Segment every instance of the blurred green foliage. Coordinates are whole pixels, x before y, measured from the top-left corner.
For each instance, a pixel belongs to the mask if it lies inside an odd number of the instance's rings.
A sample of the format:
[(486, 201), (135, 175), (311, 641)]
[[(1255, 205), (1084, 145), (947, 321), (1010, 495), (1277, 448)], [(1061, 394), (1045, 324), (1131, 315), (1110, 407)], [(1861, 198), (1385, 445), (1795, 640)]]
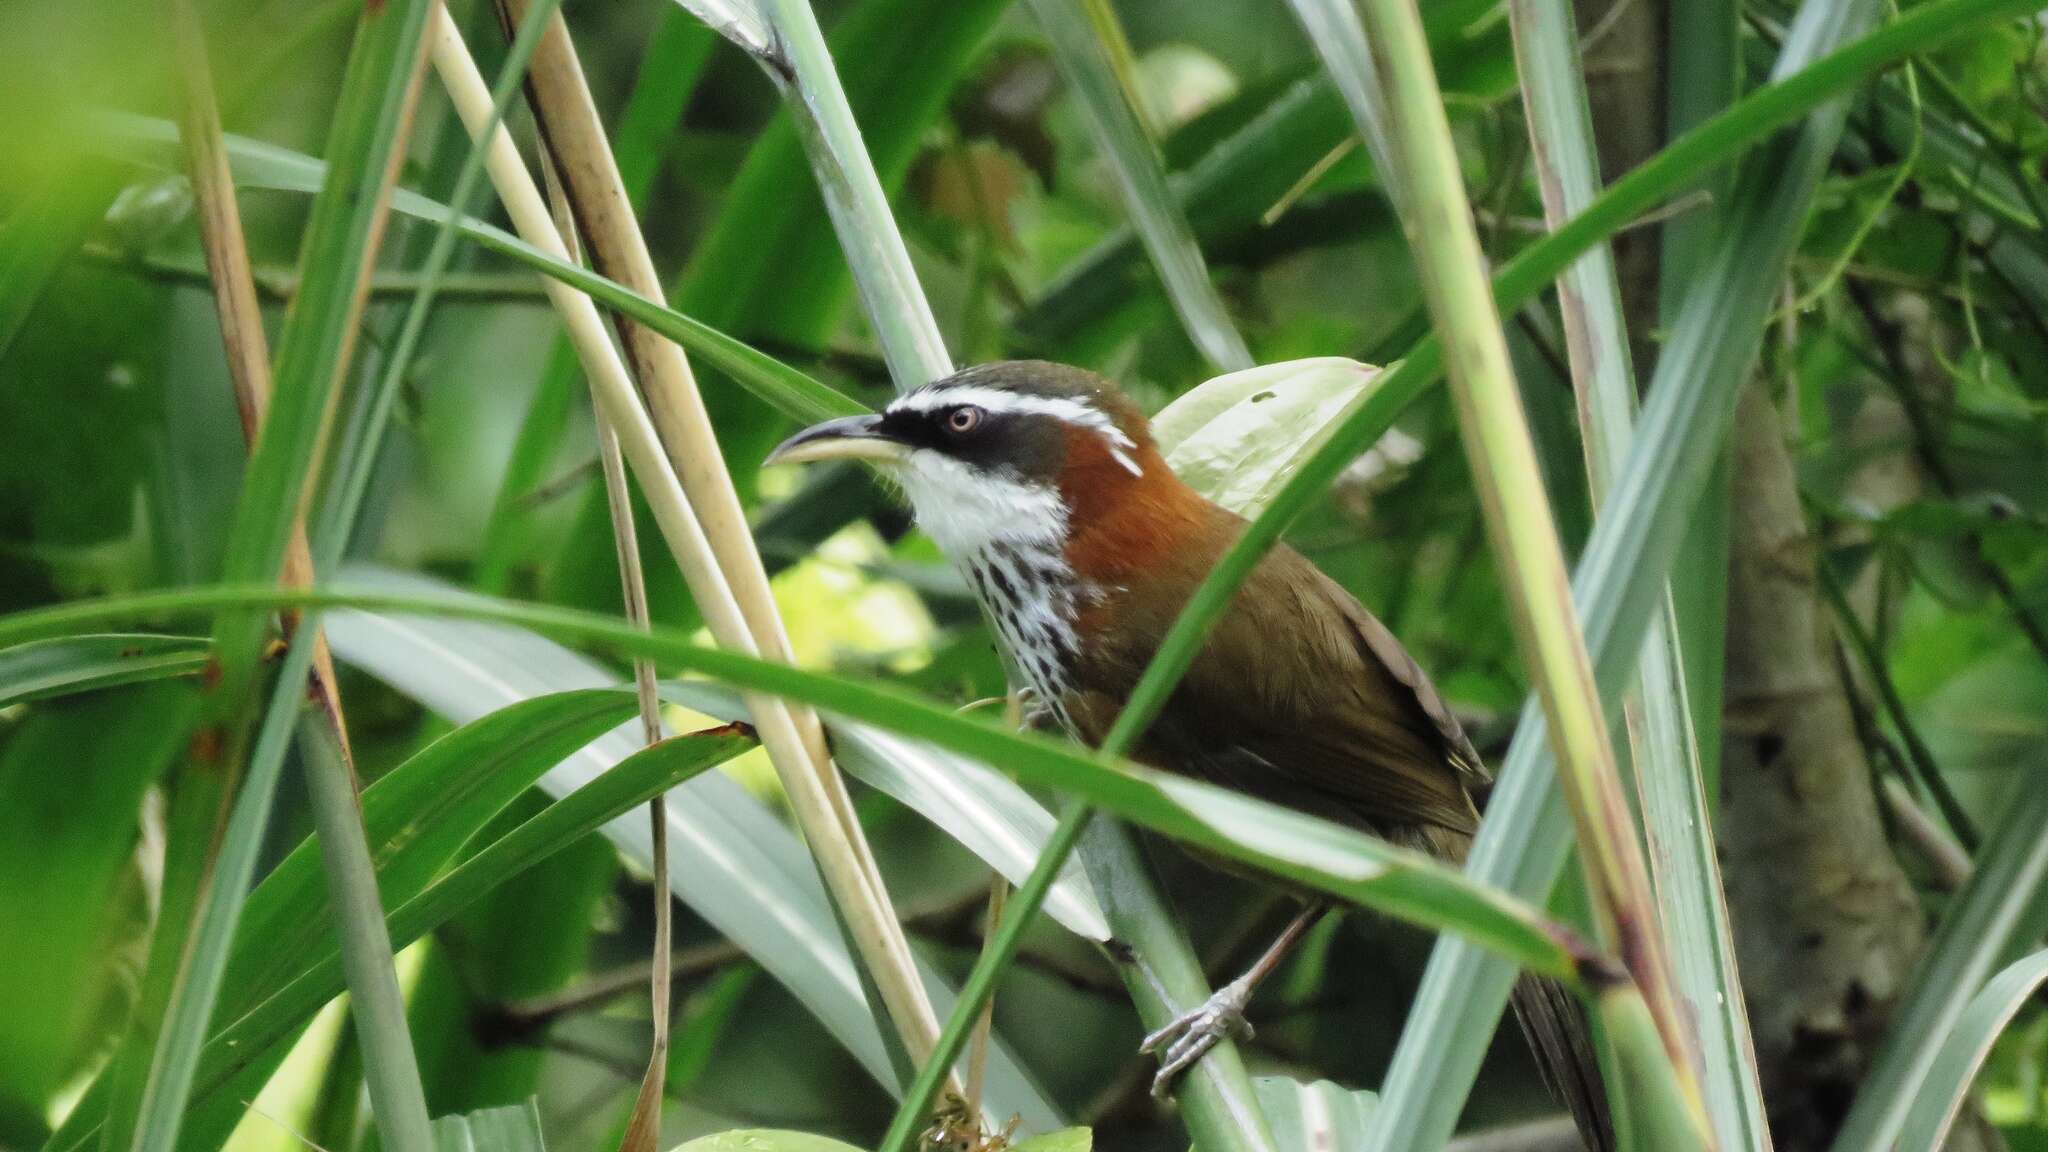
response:
[[(2039, 22), (2015, 22), (1969, 37), (1859, 91), (1842, 154), (1813, 214), (1758, 374), (1788, 418), (1806, 507), (1856, 616), (1883, 654), (1905, 710), (1858, 691), (1874, 768), (1910, 780), (1901, 739), (1910, 726), (1980, 824), (2048, 767), (2048, 637), (2026, 622), (2048, 620), (2048, 66)], [(159, 5), (112, 0), (9, 12), (0, 45), (0, 299), (0, 611), (215, 576), (244, 463), (187, 191), (179, 174), (106, 162), (89, 149), (95, 110), (173, 117)], [(818, 6), (870, 148), (955, 357), (1054, 356), (1110, 373), (1154, 409), (1205, 375), (1127, 226), (1115, 187), (1028, 19), (991, 0), (824, 0)], [(1118, 0), (1166, 160), (1226, 300), (1261, 362), (1307, 355), (1398, 356), (1419, 331), (1419, 296), (1402, 237), (1340, 104), (1282, 7), (1259, 0)], [(742, 55), (663, 3), (567, 7), (566, 11), (679, 308), (867, 400), (888, 390), (836, 243), (774, 89)], [(0, 708), (0, 1148), (34, 1148), (76, 1099), (124, 1020), (151, 911), (155, 792), (190, 694), (173, 683)], [(357, 559), (577, 605), (613, 608), (618, 596), (587, 401), (533, 277), (470, 249), (432, 320), (350, 553)], [(543, 1128), (558, 1149), (614, 1142), (645, 1052), (643, 982), (513, 1028), (506, 1011), (645, 964), (645, 882), (592, 839), (441, 928), (409, 958), (415, 1031), (437, 1114), (538, 1100)], [(786, 423), (717, 372), (702, 381), (808, 662), (882, 675), (962, 703), (1001, 693), (1002, 675), (972, 604), (905, 517), (863, 478), (805, 485), (754, 472)], [(1439, 393), (1402, 419), (1420, 455), (1388, 474), (1348, 476), (1296, 530), (1293, 542), (1392, 625), (1496, 754), (1525, 692), (1449, 409)], [(668, 1128), (677, 1140), (738, 1126), (802, 1129), (859, 1143), (886, 1125), (890, 1100), (790, 994), (684, 912)], [(995, 1004), (996, 1027), (1055, 1101), (1105, 1149), (1181, 1149), (1177, 1123), (1146, 1097), (1135, 1021), (1108, 962), (1050, 923), (1037, 929)], [(1428, 941), (1356, 916), (1322, 934), (1256, 1012), (1255, 1067), (1370, 1087), (1385, 1067)], [(228, 131), (318, 155), (348, 42), (352, 4), (205, 4)], [(1491, 2), (1426, 6), (1489, 255), (1503, 262), (1541, 227), (1505, 23)], [(862, 790), (860, 810), (916, 944), (944, 970), (963, 974), (978, 948), (987, 868), (903, 805)], [(1550, 302), (1508, 319), (1517, 366), (1569, 547), (1588, 530), (1562, 335)], [(234, 1148), (291, 1148), (290, 1127), (360, 1139), (348, 1045), (326, 1028), (276, 1096), (287, 1115), (244, 1118)], [(1282, 913), (1268, 893), (1163, 852), (1170, 889), (1214, 972), (1240, 965)], [(2048, 1149), (2048, 1015), (2032, 1007), (1999, 1045), (1986, 1078), (1986, 1106), (2015, 1149)], [(375, 779), (444, 731), (415, 704), (367, 677), (343, 680), (359, 763)], [(292, 289), (307, 198), (258, 190), (242, 202), (273, 331)], [(429, 228), (396, 218), (380, 264), (347, 413), (395, 332)], [(400, 184), (442, 199), (467, 143), (429, 84)], [(1516, 1042), (1500, 1043), (1467, 1120), (1487, 1123), (1549, 1109)], [(1768, 0), (1749, 6), (1747, 83), (1767, 69), (1786, 9)], [(696, 620), (672, 565), (647, 548), (656, 619)], [(302, 796), (289, 786), (271, 832), (273, 866), (306, 830)], [(487, 73), (504, 49), (487, 6), (457, 5)], [(1938, 877), (1909, 846), (1900, 853), (1940, 909)]]

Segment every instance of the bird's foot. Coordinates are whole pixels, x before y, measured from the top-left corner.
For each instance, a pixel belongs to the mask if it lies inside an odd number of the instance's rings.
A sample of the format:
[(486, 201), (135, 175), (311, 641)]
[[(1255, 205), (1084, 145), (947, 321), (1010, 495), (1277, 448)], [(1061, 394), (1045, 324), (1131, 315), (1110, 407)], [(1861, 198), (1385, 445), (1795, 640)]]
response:
[(1253, 985), (1241, 978), (1220, 989), (1201, 1005), (1181, 1015), (1145, 1038), (1140, 1047), (1141, 1052), (1157, 1052), (1161, 1062), (1153, 1082), (1152, 1092), (1155, 1097), (1164, 1098), (1175, 1078), (1224, 1039), (1249, 1039), (1254, 1032), (1245, 1014)]

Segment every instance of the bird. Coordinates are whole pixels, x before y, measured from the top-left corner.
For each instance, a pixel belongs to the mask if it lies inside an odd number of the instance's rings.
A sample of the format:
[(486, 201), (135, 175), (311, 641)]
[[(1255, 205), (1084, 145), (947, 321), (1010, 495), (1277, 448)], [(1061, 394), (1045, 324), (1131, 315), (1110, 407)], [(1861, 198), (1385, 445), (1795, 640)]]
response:
[[(1108, 380), (1080, 368), (1025, 359), (977, 365), (909, 391), (878, 412), (830, 420), (799, 431), (771, 452), (764, 465), (862, 459), (903, 492), (918, 525), (972, 588), (1039, 719), (1091, 747), (1101, 742), (1193, 592), (1247, 524), (1182, 481), (1164, 460), (1143, 411)], [(1141, 763), (1342, 823), (1456, 865), (1463, 862), (1477, 828), (1488, 771), (1450, 707), (1397, 637), (1344, 589), (1283, 541), (1256, 564), (1131, 756)], [(1513, 1000), (1545, 1080), (1571, 1111), (1593, 1152), (1613, 1147), (1603, 1090), (1583, 1008), (1557, 983), (1524, 975)], [(1303, 908), (1246, 972), (1144, 1040), (1143, 1050), (1159, 1053), (1156, 1092), (1227, 1036), (1249, 1034), (1244, 1013), (1254, 991), (1328, 909), (1309, 895)]]

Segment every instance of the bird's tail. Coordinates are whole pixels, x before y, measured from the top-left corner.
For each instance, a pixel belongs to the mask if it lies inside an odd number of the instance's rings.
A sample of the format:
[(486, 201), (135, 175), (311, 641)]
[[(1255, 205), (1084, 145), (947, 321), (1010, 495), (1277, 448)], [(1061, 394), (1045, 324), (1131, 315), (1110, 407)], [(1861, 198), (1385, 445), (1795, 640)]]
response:
[(1570, 1110), (1588, 1152), (1613, 1152), (1616, 1146), (1606, 1094), (1586, 1011), (1577, 997), (1557, 981), (1525, 974), (1518, 979), (1511, 1002), (1536, 1058), (1537, 1066), (1549, 1090)]

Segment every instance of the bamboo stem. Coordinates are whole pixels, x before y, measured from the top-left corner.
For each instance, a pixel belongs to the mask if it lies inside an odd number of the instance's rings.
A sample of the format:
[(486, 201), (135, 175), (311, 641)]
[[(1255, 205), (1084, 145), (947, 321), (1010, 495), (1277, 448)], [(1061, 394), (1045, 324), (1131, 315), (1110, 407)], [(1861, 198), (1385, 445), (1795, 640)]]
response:
[(1500, 563), (1517, 638), (1549, 722), (1548, 730), (1576, 825), (1602, 940), (1620, 955), (1641, 991), (1693, 1110), (1700, 1104), (1684, 1026), (1677, 1016), (1662, 935), (1640, 847), (1624, 795), (1556, 531), (1513, 373), (1423, 29), (1412, 0), (1372, 0), (1362, 11), (1384, 89), (1391, 153), (1385, 157), (1387, 179), (1407, 188), (1403, 225), (1416, 257), (1427, 304), (1444, 341), (1446, 367), (1485, 519)]
[[(876, 892), (811, 759), (811, 743), (788, 706), (776, 697), (748, 694), (745, 699), (807, 840), (906, 1047), (918, 1060), (930, 1052), (939, 1027), (884, 893)], [(619, 434), (623, 455), (638, 480), (709, 628), (721, 646), (752, 657), (760, 652), (703, 527), (687, 499), (594, 304), (583, 294), (551, 280), (548, 292), (569, 330), (602, 411)], [(509, 135), (500, 128), (489, 138), (488, 172), (522, 239), (555, 259), (566, 260), (566, 249)], [(453, 21), (443, 11), (431, 28), (433, 61), (468, 130), (481, 136), (490, 114), (489, 95)]]

